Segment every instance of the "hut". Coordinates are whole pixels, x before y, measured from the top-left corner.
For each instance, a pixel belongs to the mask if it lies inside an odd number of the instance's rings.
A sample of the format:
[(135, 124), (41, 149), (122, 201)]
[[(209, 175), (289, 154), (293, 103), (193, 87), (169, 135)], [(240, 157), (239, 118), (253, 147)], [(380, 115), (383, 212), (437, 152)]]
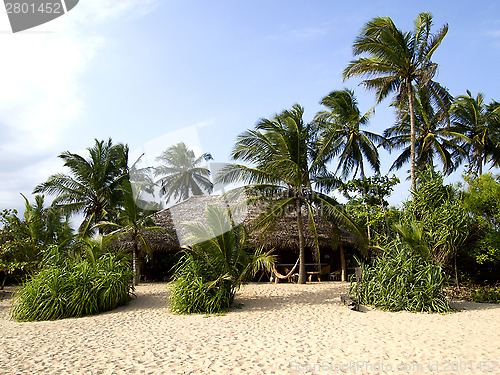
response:
[[(149, 255), (143, 254), (141, 261), (141, 274), (148, 280), (162, 280), (168, 277), (168, 272), (177, 255), (183, 246), (189, 245), (189, 234), (183, 224), (187, 222), (204, 222), (204, 211), (210, 204), (224, 209), (231, 208), (233, 219), (237, 224), (243, 224), (249, 231), (264, 208), (255, 205), (246, 206), (241, 199), (229, 202), (216, 195), (210, 196), (192, 196), (187, 200), (171, 207), (157, 212), (151, 216), (156, 225), (167, 229), (173, 236), (158, 232), (149, 232), (144, 234), (151, 248), (153, 254)], [(358, 252), (362, 247), (362, 243), (351, 233), (341, 228), (332, 233), (332, 228), (320, 218), (316, 218), (316, 229), (319, 248), (319, 260), (316, 256), (315, 236), (308, 226), (308, 221), (305, 213), (304, 237), (306, 249), (306, 263), (311, 271), (318, 263), (330, 270), (339, 274), (342, 267), (344, 249), (349, 253)], [(252, 232), (250, 240), (255, 246), (262, 246), (267, 250), (272, 248), (277, 256), (277, 262), (285, 270), (297, 261), (299, 253), (299, 242), (296, 215), (290, 213), (281, 218), (270, 231)], [(120, 246), (130, 246), (125, 242), (121, 242)], [(239, 209), (234, 209), (236, 202)]]

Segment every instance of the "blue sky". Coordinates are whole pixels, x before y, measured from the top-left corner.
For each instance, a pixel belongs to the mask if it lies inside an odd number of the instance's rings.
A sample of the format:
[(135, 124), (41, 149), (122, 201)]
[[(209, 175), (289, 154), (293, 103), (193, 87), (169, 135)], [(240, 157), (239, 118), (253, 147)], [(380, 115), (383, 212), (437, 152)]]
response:
[[(319, 101), (331, 91), (348, 87), (356, 92), (362, 112), (375, 105), (374, 94), (363, 89), (355, 78), (342, 83), (342, 71), (352, 58), (352, 44), (364, 23), (376, 16), (390, 16), (402, 30), (410, 30), (417, 14), (426, 10), (433, 13), (436, 31), (447, 21), (450, 30), (433, 59), (441, 65), (437, 79), (455, 95), (484, 92), (487, 102), (500, 99), (497, 63), (500, 59), (500, 1), (400, 1), (378, 0), (350, 2), (326, 1), (244, 1), (134, 0), (80, 0), (79, 4), (65, 16), (25, 32), (11, 34), (6, 14), (0, 14), (0, 38), (3, 51), (0, 63), (0, 180), (0, 208), (22, 208), (24, 200), (19, 193), (30, 194), (34, 186), (63, 169), (57, 155), (66, 150), (84, 154), (85, 148), (92, 146), (95, 138), (127, 143), (134, 152), (156, 152), (177, 142), (179, 137), (198, 151), (211, 153), (216, 162), (226, 162), (237, 135), (254, 125), (260, 117), (269, 117), (297, 103), (305, 107), (305, 119), (310, 121), (321, 108)], [(395, 117), (388, 100), (377, 106), (368, 129), (380, 133), (394, 123)], [(406, 198), (409, 186), (404, 168), (397, 173), (402, 181), (391, 200), (394, 204)], [(386, 173), (397, 155), (381, 151), (382, 173)], [(458, 173), (449, 180), (460, 178)]]

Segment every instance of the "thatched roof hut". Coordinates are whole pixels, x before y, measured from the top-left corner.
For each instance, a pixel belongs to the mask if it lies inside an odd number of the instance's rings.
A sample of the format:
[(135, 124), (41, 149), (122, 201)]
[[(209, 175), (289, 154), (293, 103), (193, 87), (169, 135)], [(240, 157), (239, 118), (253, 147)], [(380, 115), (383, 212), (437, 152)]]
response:
[[(206, 209), (210, 204), (224, 209), (231, 208), (234, 221), (242, 224), (250, 230), (263, 209), (256, 206), (247, 206), (238, 201), (238, 209), (234, 210), (234, 203), (223, 200), (220, 196), (213, 195), (211, 196), (194, 196), (183, 202), (158, 212), (150, 216), (156, 225), (167, 229), (174, 237), (161, 232), (149, 232), (144, 234), (149, 243), (152, 250), (162, 252), (178, 252), (182, 246), (190, 245), (188, 240), (189, 234), (183, 224), (189, 222), (204, 222), (204, 214)], [(286, 249), (298, 252), (299, 244), (297, 223), (296, 216), (290, 213), (278, 221), (271, 231), (263, 232), (253, 232), (250, 241), (256, 245), (262, 245), (267, 248)], [(325, 248), (336, 248), (339, 244), (339, 237), (344, 245), (360, 249), (362, 245), (353, 234), (342, 229), (332, 233), (332, 228), (320, 218), (315, 218), (319, 245)], [(304, 237), (306, 246), (310, 248), (314, 247), (315, 236), (309, 226), (307, 217), (304, 212)], [(122, 241), (119, 245), (124, 246), (132, 245)]]

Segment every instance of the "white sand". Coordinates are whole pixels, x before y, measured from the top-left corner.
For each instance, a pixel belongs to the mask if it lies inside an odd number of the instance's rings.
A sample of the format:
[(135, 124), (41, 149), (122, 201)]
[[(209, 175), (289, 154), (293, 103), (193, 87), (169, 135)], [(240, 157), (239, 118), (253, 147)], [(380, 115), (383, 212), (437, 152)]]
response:
[[(171, 314), (167, 308), (168, 292), (166, 284), (142, 284), (136, 289), (137, 298), (128, 305), (102, 315), (51, 322), (21, 323), (8, 320), (10, 302), (4, 299), (0, 304), (0, 374), (263, 374), (310, 373), (327, 374), (346, 373), (367, 374), (390, 373), (479, 374), (486, 373), (500, 374), (500, 364), (495, 365), (494, 361), (500, 362), (500, 306), (460, 302), (454, 305), (464, 310), (458, 313), (443, 315), (431, 314), (391, 313), (363, 308), (361, 312), (352, 311), (340, 304), (339, 295), (347, 290), (347, 283), (323, 282), (303, 285), (287, 284), (251, 284), (244, 287), (237, 296), (236, 301), (245, 305), (225, 315), (206, 317), (202, 315), (182, 316)], [(470, 369), (471, 365), (482, 369)]]

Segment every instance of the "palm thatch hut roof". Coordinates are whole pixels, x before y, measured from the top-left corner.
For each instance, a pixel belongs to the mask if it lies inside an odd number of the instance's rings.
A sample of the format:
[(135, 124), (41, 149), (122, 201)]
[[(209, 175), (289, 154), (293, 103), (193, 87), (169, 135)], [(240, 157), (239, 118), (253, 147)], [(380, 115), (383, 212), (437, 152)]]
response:
[[(185, 201), (155, 213), (151, 217), (157, 226), (167, 229), (173, 236), (169, 236), (163, 232), (148, 232), (143, 234), (153, 251), (168, 252), (178, 252), (182, 246), (189, 245), (189, 234), (183, 223), (192, 222), (204, 223), (204, 214), (207, 207), (213, 205), (224, 209), (231, 208), (234, 223), (241, 223), (250, 231), (265, 208), (255, 205), (247, 206), (240, 200), (236, 202), (229, 202), (216, 195), (210, 196), (194, 196)], [(267, 248), (284, 248), (298, 250), (299, 246), (298, 229), (296, 215), (289, 213), (279, 220), (274, 227), (267, 231), (255, 231), (251, 233), (250, 241), (255, 245)], [(319, 217), (315, 217), (317, 237), (320, 246), (337, 249), (340, 240), (344, 244), (358, 249), (362, 249), (362, 242), (352, 233), (340, 228), (333, 231), (329, 224)], [(311, 248), (315, 246), (315, 239), (314, 232), (310, 227), (307, 215), (304, 211), (304, 237), (306, 246)], [(122, 239), (118, 245), (126, 247), (133, 245), (128, 241)], [(238, 202), (238, 210), (233, 209)]]

